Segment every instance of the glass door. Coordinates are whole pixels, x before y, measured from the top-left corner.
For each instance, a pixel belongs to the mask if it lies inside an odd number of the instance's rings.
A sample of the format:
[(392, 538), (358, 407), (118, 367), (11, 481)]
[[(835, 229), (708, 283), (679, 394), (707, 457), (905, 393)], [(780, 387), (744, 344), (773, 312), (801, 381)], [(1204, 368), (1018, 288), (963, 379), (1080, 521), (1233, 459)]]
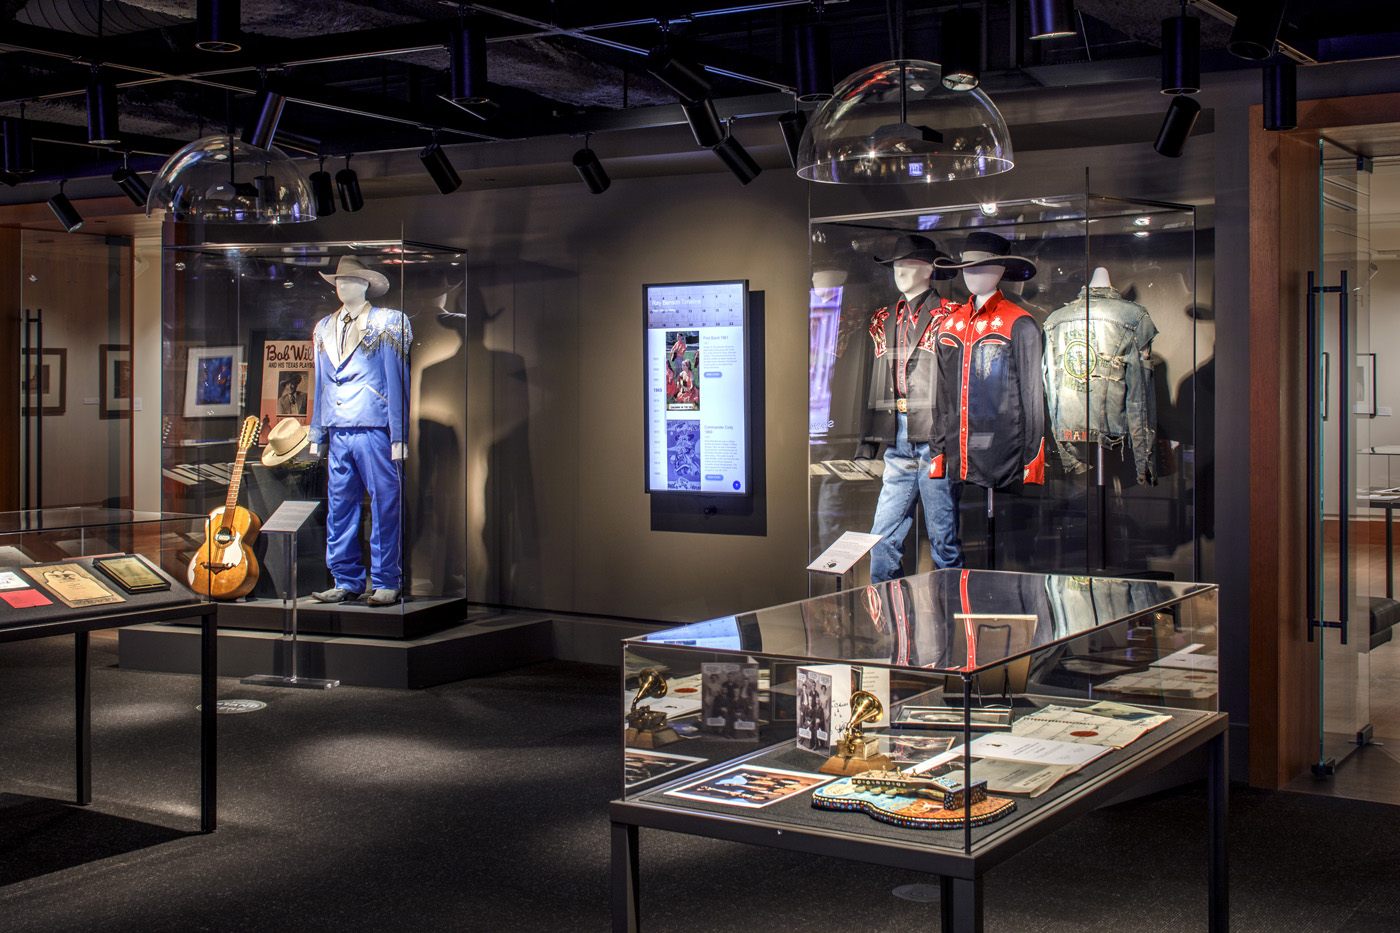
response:
[(1314, 561), (1308, 587), (1312, 622), (1310, 633), (1319, 653), (1320, 699), (1318, 773), (1327, 774), (1370, 737), (1370, 611), (1374, 585), (1370, 545), (1373, 496), (1379, 494), (1371, 478), (1372, 420), (1377, 416), (1376, 357), (1371, 345), (1369, 286), (1370, 248), (1370, 162), (1324, 138), (1321, 142), (1319, 273), (1310, 275), (1309, 318), (1312, 371), (1309, 495), (1313, 504), (1310, 533)]

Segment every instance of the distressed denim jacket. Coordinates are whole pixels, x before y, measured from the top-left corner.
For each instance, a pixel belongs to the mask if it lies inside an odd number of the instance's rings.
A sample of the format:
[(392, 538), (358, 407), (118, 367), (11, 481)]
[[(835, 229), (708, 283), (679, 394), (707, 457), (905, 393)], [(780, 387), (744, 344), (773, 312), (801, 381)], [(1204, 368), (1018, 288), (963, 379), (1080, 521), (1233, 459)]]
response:
[(1052, 313), (1046, 320), (1043, 371), (1052, 434), (1066, 470), (1075, 474), (1089, 469), (1073, 443), (1097, 441), (1110, 449), (1129, 441), (1139, 484), (1155, 484), (1156, 399), (1154, 394), (1151, 343), (1158, 332), (1144, 306), (1123, 299), (1114, 287), (1082, 288), (1077, 299)]

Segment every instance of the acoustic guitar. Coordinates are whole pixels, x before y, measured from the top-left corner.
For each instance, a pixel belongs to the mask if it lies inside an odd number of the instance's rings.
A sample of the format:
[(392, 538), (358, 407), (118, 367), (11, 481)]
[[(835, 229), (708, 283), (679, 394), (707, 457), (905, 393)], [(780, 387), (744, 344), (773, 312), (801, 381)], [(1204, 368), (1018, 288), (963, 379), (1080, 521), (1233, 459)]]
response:
[(247, 595), (254, 587), (260, 575), (259, 566), (249, 544), (256, 538), (261, 526), (260, 518), (237, 504), (247, 452), (260, 433), (261, 425), (258, 417), (250, 416), (245, 421), (239, 434), (237, 457), (233, 468), (225, 505), (211, 512), (205, 526), (205, 542), (191, 560), (188, 570), (188, 580), (194, 592), (220, 600), (234, 600)]

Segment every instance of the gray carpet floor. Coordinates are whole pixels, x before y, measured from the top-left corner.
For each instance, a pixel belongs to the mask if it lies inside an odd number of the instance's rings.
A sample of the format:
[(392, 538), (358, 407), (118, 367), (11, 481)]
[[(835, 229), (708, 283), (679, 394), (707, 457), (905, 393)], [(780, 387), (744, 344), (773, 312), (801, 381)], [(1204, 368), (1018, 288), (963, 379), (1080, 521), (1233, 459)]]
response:
[[(600, 931), (610, 929), (607, 802), (620, 791), (617, 676), (614, 670), (557, 662), (416, 692), (344, 687), (324, 693), (257, 688), (221, 680), (220, 696), (264, 700), (262, 712), (220, 716), (220, 828), (214, 835), (197, 834), (197, 677), (116, 670), (115, 638), (95, 638), (93, 679), (94, 805), (69, 806), (72, 782), (71, 639), (52, 639), (0, 646), (0, 931)], [(1195, 785), (1097, 811), (995, 869), (986, 878), (986, 929), (992, 933), (1205, 930), (1204, 789)], [(1230, 808), (1232, 930), (1370, 933), (1400, 930), (1400, 808), (1319, 796), (1255, 791), (1236, 785)], [(933, 880), (919, 874), (643, 830), (641, 840), (643, 917), (650, 933), (937, 930), (939, 905), (892, 897), (896, 886)]]

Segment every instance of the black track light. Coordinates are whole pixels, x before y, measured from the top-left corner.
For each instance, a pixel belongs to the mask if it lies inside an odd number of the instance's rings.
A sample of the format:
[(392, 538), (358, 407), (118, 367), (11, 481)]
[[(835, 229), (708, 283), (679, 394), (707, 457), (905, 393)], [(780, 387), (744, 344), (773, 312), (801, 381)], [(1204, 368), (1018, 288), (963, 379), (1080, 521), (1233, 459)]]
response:
[[(311, 189), (314, 213), (318, 219), (331, 215), (336, 211), (336, 193), (331, 174), (324, 169), (324, 158), (321, 158), (318, 171), (311, 173), (308, 178)], [(358, 179), (355, 178), (355, 187), (358, 192)]]
[(461, 185), (461, 179), (438, 142), (434, 139), (430, 144), (419, 153), (418, 157), (442, 194), (449, 194), (457, 190)]
[(88, 142), (92, 144), (107, 145), (116, 145), (119, 141), (119, 123), (117, 93), (116, 88), (112, 83), (101, 79), (94, 67), (86, 92)]
[(731, 135), (726, 135), (720, 143), (713, 147), (713, 152), (717, 155), (730, 171), (742, 184), (747, 185), (761, 173), (761, 168), (739, 142)]
[(3, 121), (4, 133), (4, 170), (17, 175), (30, 174), (33, 170), (32, 145), (28, 126), (22, 118), (5, 117)]
[(271, 147), (286, 100), (285, 96), (263, 87), (255, 97), (252, 118), (246, 127), (242, 136), (242, 141), (257, 148), (266, 150)]
[(112, 179), (134, 204), (142, 208), (146, 207), (150, 191), (149, 186), (139, 174), (125, 165), (113, 172)]
[(1228, 44), (1229, 52), (1239, 58), (1254, 61), (1264, 61), (1272, 56), (1282, 24), (1287, 0), (1246, 0), (1234, 24)]
[(579, 175), (592, 194), (600, 194), (608, 189), (610, 185), (610, 179), (605, 169), (594, 152), (586, 145), (574, 153), (572, 162)]
[(682, 109), (696, 141), (697, 145), (707, 148), (712, 148), (720, 143), (724, 137), (724, 129), (712, 100), (706, 98), (695, 102), (688, 101), (682, 103)]
[(341, 205), (346, 212), (351, 213), (358, 211), (363, 207), (364, 202), (357, 174), (349, 165), (351, 156), (347, 155), (345, 167), (336, 173), (335, 181), (339, 196)]
[(1297, 114), (1297, 66), (1291, 61), (1283, 60), (1266, 66), (1263, 70), (1263, 123), (1266, 130), (1275, 131), (1296, 129), (1298, 125)]
[(48, 199), (48, 204), (55, 216), (63, 226), (66, 232), (71, 233), (82, 227), (84, 222), (82, 217), (63, 191), (66, 180), (60, 182), (60, 191)]
[(439, 97), (459, 107), (479, 107), (491, 100), (487, 79), (487, 64), (485, 34), (478, 28), (464, 25), (453, 30), (448, 43), (450, 62), (449, 89)]
[(196, 48), (206, 52), (227, 53), (239, 51), (242, 46), (240, 27), (240, 0), (197, 0), (196, 21)]
[(1074, 9), (1071, 0), (1029, 0), (1030, 38), (1036, 40), (1075, 35), (1077, 31), (1075, 25)]
[(834, 86), (830, 54), (829, 31), (823, 22), (801, 24), (796, 31), (796, 91), (798, 99), (804, 101), (819, 101), (831, 98)]
[(1176, 95), (1172, 99), (1153, 147), (1159, 154), (1173, 158), (1181, 157), (1184, 146), (1192, 131), (1202, 108), (1194, 98), (1184, 95)]
[(942, 84), (950, 90), (966, 91), (977, 87), (980, 80), (981, 34), (980, 15), (974, 10), (965, 10), (960, 8), (944, 13), (941, 19), (941, 50)]
[(654, 50), (646, 57), (645, 69), (680, 97), (683, 101), (697, 102), (707, 97), (711, 84), (702, 67), (679, 57), (668, 47), (663, 46)]
[(803, 111), (795, 110), (781, 114), (778, 119), (780, 129), (791, 164), (796, 168), (798, 164), (798, 154), (802, 137), (808, 121), (807, 114)]
[(1193, 94), (1199, 92), (1201, 85), (1200, 60), (1200, 20), (1185, 15), (1164, 19), (1162, 23), (1162, 57), (1161, 62), (1162, 94)]

